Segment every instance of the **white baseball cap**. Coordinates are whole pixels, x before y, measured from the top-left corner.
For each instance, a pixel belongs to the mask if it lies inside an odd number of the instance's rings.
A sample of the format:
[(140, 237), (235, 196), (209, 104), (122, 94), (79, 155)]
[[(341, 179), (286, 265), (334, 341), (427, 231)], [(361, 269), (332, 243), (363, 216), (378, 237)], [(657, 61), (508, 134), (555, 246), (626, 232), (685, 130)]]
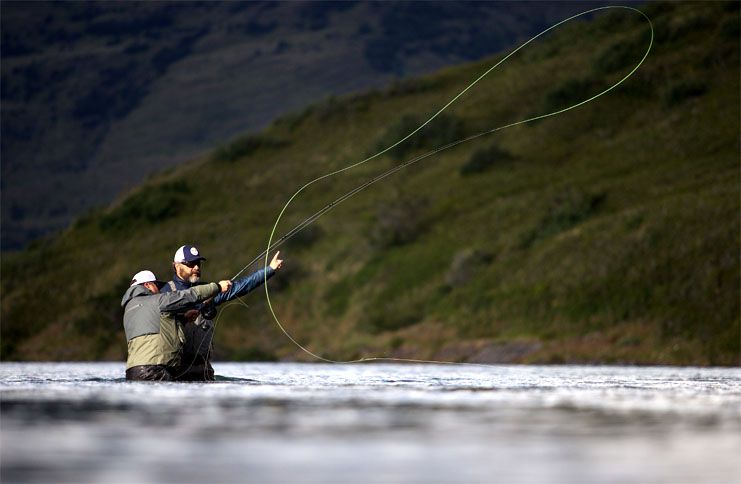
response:
[(131, 286), (148, 282), (153, 282), (159, 285), (163, 285), (163, 282), (158, 280), (153, 272), (148, 270), (144, 270), (135, 274), (132, 279)]

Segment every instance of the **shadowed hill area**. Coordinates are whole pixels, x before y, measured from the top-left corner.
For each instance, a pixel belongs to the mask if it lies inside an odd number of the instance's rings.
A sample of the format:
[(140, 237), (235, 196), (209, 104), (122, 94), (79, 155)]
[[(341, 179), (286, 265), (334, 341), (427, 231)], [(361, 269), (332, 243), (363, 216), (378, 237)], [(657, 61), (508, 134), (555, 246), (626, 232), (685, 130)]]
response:
[[(737, 3), (652, 4), (645, 10), (655, 25), (655, 45), (647, 61), (626, 83), (592, 103), (550, 119), (508, 129), (421, 160), (337, 206), (282, 247), (287, 267), (269, 283), (273, 308), (288, 331), (311, 351), (333, 359), (385, 356), (492, 362), (575, 362), (728, 365), (739, 364), (739, 12)], [(90, 214), (59, 235), (2, 258), (2, 359), (125, 359), (119, 300), (133, 273), (146, 267), (169, 277), (172, 252), (183, 243), (196, 243), (209, 260), (203, 270), (206, 281), (231, 276), (264, 248), (273, 223), (286, 200), (307, 181), (355, 162), (402, 137), (492, 65), (498, 57), (395, 84), (387, 90), (334, 98), (277, 120), (260, 133), (242, 136), (204, 157), (153, 178), (106, 209)], [(565, 107), (591, 96), (623, 77), (639, 60), (648, 42), (648, 27), (638, 14), (616, 10), (588, 22), (573, 22), (514, 56), (407, 143), (384, 156), (306, 189), (290, 206), (276, 232), (281, 235), (331, 201), (386, 169), (452, 140)], [(220, 310), (217, 331), (217, 359), (306, 359), (273, 323), (262, 292)]]
[(2, 221), (1, 249), (19, 249), (29, 241), (62, 228), (89, 209), (109, 204), (119, 193), (144, 181), (150, 175), (203, 153), (245, 131), (257, 131), (282, 114), (302, 108), (325, 97), (386, 85), (394, 78), (432, 72), (444, 66), (482, 58), (512, 45), (519, 37), (536, 32), (541, 26), (589, 7), (579, 3), (445, 2), (26, 2), (5, 1), (0, 4), (2, 77), (1, 88)]

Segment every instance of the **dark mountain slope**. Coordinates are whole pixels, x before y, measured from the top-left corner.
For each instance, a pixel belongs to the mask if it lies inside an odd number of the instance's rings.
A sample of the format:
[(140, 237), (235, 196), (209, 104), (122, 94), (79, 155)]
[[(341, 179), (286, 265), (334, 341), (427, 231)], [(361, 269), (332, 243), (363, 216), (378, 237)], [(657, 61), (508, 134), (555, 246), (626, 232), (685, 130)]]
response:
[(135, 186), (151, 174), (184, 161), (247, 130), (260, 130), (276, 117), (330, 96), (384, 85), (394, 78), (433, 71), (441, 67), (493, 54), (548, 23), (588, 6), (577, 4), (461, 3), (211, 2), (1, 2), (2, 134), (0, 145), (2, 164), (2, 249), (16, 249), (39, 236), (64, 227), (88, 209), (109, 203), (123, 190)]

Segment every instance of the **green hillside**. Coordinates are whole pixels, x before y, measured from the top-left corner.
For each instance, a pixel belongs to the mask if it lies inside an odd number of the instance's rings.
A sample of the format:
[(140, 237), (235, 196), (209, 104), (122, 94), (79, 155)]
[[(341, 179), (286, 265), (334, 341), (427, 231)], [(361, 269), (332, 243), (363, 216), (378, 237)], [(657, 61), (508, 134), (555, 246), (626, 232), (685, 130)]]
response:
[[(739, 155), (739, 12), (737, 3), (653, 4), (645, 10), (654, 23), (656, 38), (651, 54), (634, 76), (604, 97), (563, 115), (508, 129), (445, 151), (410, 166), (334, 208), (283, 247), (287, 267), (270, 282), (272, 305), (285, 328), (309, 350), (335, 360), (380, 356), (495, 362), (580, 362), (738, 365), (739, 361), (739, 228), (741, 187)], [(360, 160), (401, 138), (497, 61), (490, 59), (375, 91), (324, 102), (276, 122), (257, 136), (246, 136), (204, 158), (155, 177), (107, 209), (89, 214), (58, 236), (2, 258), (2, 360), (125, 359), (119, 300), (133, 273), (147, 267), (165, 278), (174, 249), (185, 243), (196, 243), (207, 257), (205, 280), (229, 277), (265, 248), (273, 223), (287, 199), (307, 181)], [(616, 11), (589, 21), (574, 22), (513, 56), (419, 134), (387, 155), (308, 188), (289, 207), (276, 232), (281, 235), (334, 199), (394, 165), (453, 140), (570, 105), (591, 96), (620, 79), (639, 61), (650, 37), (644, 20), (634, 12)], [(262, 290), (221, 310), (217, 331), (217, 359), (308, 359), (276, 328)]]

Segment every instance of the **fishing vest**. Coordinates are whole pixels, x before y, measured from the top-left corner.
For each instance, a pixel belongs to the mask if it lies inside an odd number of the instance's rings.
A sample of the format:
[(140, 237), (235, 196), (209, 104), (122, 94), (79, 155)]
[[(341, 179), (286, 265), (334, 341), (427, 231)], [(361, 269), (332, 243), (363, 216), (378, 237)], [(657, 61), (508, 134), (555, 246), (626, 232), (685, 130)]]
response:
[[(182, 349), (182, 362), (187, 365), (197, 355), (201, 356), (204, 360), (209, 360), (212, 354), (213, 346), (212, 348), (215, 324), (212, 319), (205, 318), (200, 312), (194, 322), (190, 323), (183, 322), (183, 329), (185, 338), (185, 342)], [(174, 282), (171, 280), (167, 283), (173, 292), (178, 290)]]

